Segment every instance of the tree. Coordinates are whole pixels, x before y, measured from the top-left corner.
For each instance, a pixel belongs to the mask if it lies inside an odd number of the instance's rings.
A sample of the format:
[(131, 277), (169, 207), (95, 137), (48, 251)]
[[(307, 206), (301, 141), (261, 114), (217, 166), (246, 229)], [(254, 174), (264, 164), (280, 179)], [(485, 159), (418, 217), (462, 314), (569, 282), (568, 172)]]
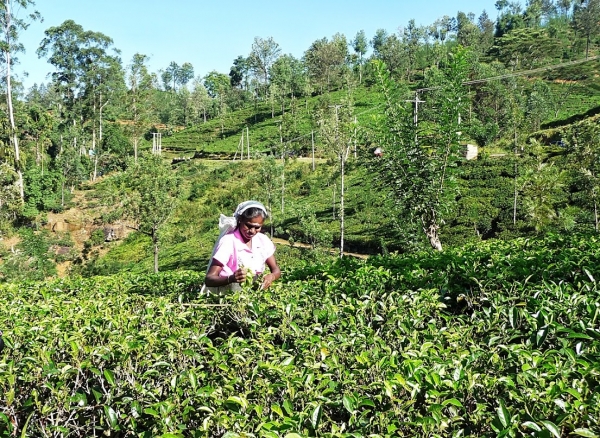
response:
[(592, 37), (596, 35), (600, 32), (600, 0), (581, 0), (581, 3), (575, 3), (573, 15), (573, 24), (576, 30), (585, 37), (586, 47), (585, 52), (586, 58), (588, 58)]
[(230, 79), (230, 83), (232, 87), (240, 87), (244, 86), (246, 89), (247, 87), (248, 62), (247, 59), (240, 55), (234, 61), (229, 74)]
[(146, 63), (149, 58), (145, 55), (137, 53), (133, 57), (131, 63), (128, 68), (128, 76), (127, 78), (129, 89), (126, 96), (126, 105), (129, 122), (127, 128), (132, 140), (134, 151), (134, 160), (137, 161), (138, 155), (138, 146), (140, 141), (151, 125), (153, 120), (152, 95), (154, 89), (153, 84), (153, 79), (147, 68)]
[(534, 84), (528, 96), (526, 106), (526, 111), (525, 115), (532, 131), (535, 131), (540, 129), (541, 124), (550, 113), (552, 107), (552, 103), (551, 99), (552, 95), (550, 88), (546, 82), (538, 79)]
[(348, 45), (345, 36), (338, 33), (332, 37), (331, 41), (325, 38), (313, 42), (304, 55), (304, 61), (307, 68), (307, 72), (312, 81), (317, 85), (321, 93), (325, 91), (330, 91), (334, 86), (338, 85), (348, 56)]
[(564, 138), (568, 154), (567, 157), (574, 171), (576, 183), (580, 188), (581, 203), (587, 209), (591, 210), (594, 220), (594, 228), (596, 232), (600, 231), (600, 126), (594, 121), (580, 123), (568, 131)]
[(504, 34), (503, 36), (496, 39), (496, 45), (494, 48), (500, 60), (513, 69), (530, 68), (542, 65), (563, 53), (559, 50), (560, 42), (556, 39), (551, 37), (546, 28), (519, 28)]
[(378, 33), (375, 38), (378, 38), (377, 41), (373, 40), (372, 42), (374, 50), (375, 58), (383, 62), (390, 74), (394, 76), (402, 72), (406, 72), (408, 63), (401, 40), (394, 34), (382, 38), (382, 34)]
[(14, 61), (13, 55), (24, 50), (23, 44), (18, 43), (19, 32), (23, 30), (27, 29), (30, 21), (41, 19), (40, 13), (36, 11), (28, 15), (27, 20), (18, 18), (14, 13), (14, 7), (25, 9), (36, 4), (31, 0), (3, 0), (0, 7), (0, 27), (1, 37), (0, 48), (2, 55), (1, 62), (5, 63), (6, 98), (8, 118), (10, 125), (10, 140), (12, 144), (14, 169), (18, 176), (17, 186), (19, 189), (21, 199), (24, 200), (24, 190), (21, 157), (13, 105), (11, 69)]
[(266, 206), (270, 216), (270, 235), (273, 237), (275, 222), (273, 204), (273, 200), (276, 192), (280, 187), (280, 182), (283, 170), (283, 165), (279, 165), (274, 156), (269, 156), (262, 159), (258, 167), (258, 174), (262, 183), (261, 188), (262, 196), (266, 196)]
[(231, 88), (229, 77), (226, 75), (213, 70), (204, 77), (204, 85), (210, 97), (216, 99), (218, 103), (217, 109), (219, 117), (221, 121), (221, 131), (223, 134), (224, 126), (224, 120), (223, 118), (226, 112), (226, 100), (227, 94)]
[(418, 56), (421, 46), (421, 42), (426, 36), (425, 28), (421, 26), (416, 26), (415, 20), (410, 20), (407, 26), (402, 33), (402, 39), (403, 51), (407, 60), (406, 69), (406, 77), (409, 82), (412, 77), (412, 71), (417, 70), (417, 62)]
[(474, 15), (470, 14), (466, 14), (463, 12), (459, 11), (456, 18), (456, 39), (458, 43), (464, 47), (469, 47), (473, 49), (477, 49), (481, 36), (481, 30), (474, 22)]
[(536, 231), (540, 232), (556, 222), (558, 215), (558, 206), (566, 201), (563, 189), (565, 177), (565, 172), (560, 170), (555, 166), (550, 165), (546, 163), (539, 163), (537, 167), (528, 170), (519, 180), (522, 193), (522, 201), (527, 215), (533, 224)]
[(501, 37), (505, 34), (513, 30), (525, 27), (525, 23), (523, 17), (522, 8), (519, 2), (510, 2), (507, 0), (498, 0), (496, 3), (496, 7), (499, 12), (499, 15), (496, 22), (496, 26), (495, 37)]
[(159, 255), (160, 233), (162, 227), (170, 217), (176, 207), (178, 188), (178, 178), (168, 165), (163, 162), (161, 156), (146, 154), (141, 156), (139, 160), (128, 168), (125, 176), (128, 189), (126, 205), (127, 216), (134, 220), (136, 224), (136, 230), (151, 237), (154, 256), (154, 273), (159, 271)]
[(172, 88), (169, 83), (169, 89), (174, 92), (176, 91), (176, 86), (178, 82), (178, 72), (180, 68), (178, 64), (173, 60), (166, 69), (165, 74), (162, 81), (165, 81), (165, 86), (167, 86), (166, 78), (173, 83)]
[(19, 178), (13, 167), (4, 162), (0, 162), (0, 236), (2, 236), (6, 230), (10, 228), (10, 224), (17, 218), (23, 207), (23, 200), (20, 195)]
[[(271, 78), (271, 85), (275, 85), (278, 92), (276, 97), (280, 99), (282, 112), (285, 112), (285, 100), (288, 96), (292, 101), (298, 96), (302, 94), (305, 88), (305, 82), (306, 78), (304, 64), (299, 60), (290, 55), (281, 55), (275, 62), (271, 68), (270, 74)], [(294, 108), (292, 103), (291, 107)]]
[(280, 55), (281, 51), (278, 43), (271, 37), (264, 39), (256, 36), (252, 45), (251, 51), (247, 59), (248, 68), (256, 77), (264, 90), (266, 91), (269, 81), (269, 74), (271, 67)]
[(191, 63), (185, 61), (179, 68), (176, 72), (175, 76), (177, 84), (181, 87), (186, 86), (189, 81), (194, 77), (194, 69)]
[(364, 30), (360, 30), (352, 41), (351, 43), (354, 51), (358, 58), (359, 83), (362, 83), (362, 70), (364, 62), (364, 56), (366, 53), (368, 48), (368, 44), (366, 36)]
[[(73, 146), (82, 155), (86, 153), (85, 143), (90, 136), (95, 158), (99, 156), (97, 145), (102, 143), (102, 131), (104, 110), (109, 103), (116, 102), (125, 88), (124, 77), (118, 50), (114, 49), (112, 39), (102, 33), (85, 30), (72, 20), (66, 20), (62, 25), (47, 29), (37, 53), (39, 57), (48, 56), (48, 61), (57, 69), (52, 74), (52, 84), (62, 101), (60, 107), (61, 124), (59, 126), (62, 136), (66, 136)], [(94, 174), (97, 166), (95, 159)], [(61, 151), (63, 141), (61, 137)]]
[(428, 95), (427, 106), (431, 108), (428, 114), (429, 136), (419, 139), (412, 110), (406, 103), (408, 93), (406, 87), (393, 81), (382, 63), (375, 64), (377, 78), (386, 104), (385, 116), (380, 119), (376, 130), (372, 134), (372, 141), (384, 150), (383, 157), (377, 159), (374, 164), (376, 182), (383, 189), (393, 194), (399, 216), (406, 217), (413, 225), (421, 228), (432, 248), (441, 250), (440, 230), (445, 216), (455, 203), (456, 192), (453, 175), (460, 148), (461, 116), (467, 113), (469, 99), (463, 85), (471, 60), (468, 51), (461, 49), (451, 54), (446, 69), (442, 71), (432, 69), (428, 83), (437, 90)]
[(494, 40), (494, 23), (489, 17), (486, 11), (484, 10), (478, 19), (478, 23), (477, 24), (480, 32), (479, 41), (478, 41), (480, 52), (485, 54), (493, 46)]
[(348, 158), (351, 145), (356, 134), (356, 128), (352, 111), (352, 105), (350, 100), (344, 100), (340, 104), (328, 105), (320, 108), (317, 114), (317, 123), (319, 127), (319, 133), (327, 149), (338, 160), (340, 167), (340, 206), (339, 210), (340, 226), (340, 257), (343, 257), (344, 247), (345, 223), (345, 164)]
[(202, 116), (202, 120), (205, 124), (207, 120), (207, 112), (210, 107), (212, 99), (210, 98), (201, 78), (196, 78), (193, 82), (191, 96), (191, 109), (193, 117), (196, 123), (200, 120), (200, 113)]
[(389, 37), (388, 33), (385, 29), (379, 28), (376, 32), (370, 43), (376, 57), (378, 57), (381, 53), (382, 48)]
[(55, 121), (51, 112), (45, 110), (38, 103), (29, 103), (28, 110), (23, 125), (24, 132), (34, 145), (35, 149), (35, 157), (36, 165), (41, 167), (41, 173), (44, 174), (44, 159), (46, 155), (46, 150), (51, 144), (50, 136), (52, 131), (55, 126)]

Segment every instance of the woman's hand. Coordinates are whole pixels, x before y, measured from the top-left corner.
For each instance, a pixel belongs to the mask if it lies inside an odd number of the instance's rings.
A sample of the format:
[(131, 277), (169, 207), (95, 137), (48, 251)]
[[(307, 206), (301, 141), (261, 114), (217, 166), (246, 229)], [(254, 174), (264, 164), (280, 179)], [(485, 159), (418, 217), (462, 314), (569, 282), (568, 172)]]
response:
[(276, 278), (274, 274), (271, 273), (263, 276), (263, 281), (261, 287), (262, 290), (268, 289), (272, 283)]
[(246, 277), (246, 268), (242, 268), (240, 267), (235, 271), (233, 275), (235, 284), (236, 283), (242, 283), (245, 281)]

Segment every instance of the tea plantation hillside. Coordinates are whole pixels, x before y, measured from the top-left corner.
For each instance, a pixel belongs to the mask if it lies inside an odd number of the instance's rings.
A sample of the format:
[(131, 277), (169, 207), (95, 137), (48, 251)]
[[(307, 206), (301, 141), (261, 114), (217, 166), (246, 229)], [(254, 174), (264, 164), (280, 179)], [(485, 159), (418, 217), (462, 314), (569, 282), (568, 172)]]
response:
[(0, 355), (0, 436), (282, 437), (435, 436), (480, 436), (596, 437), (600, 432), (600, 293), (600, 242), (597, 236), (550, 235), (544, 240), (517, 239), (510, 242), (489, 242), (434, 254), (376, 257), (363, 261), (346, 258), (331, 264), (312, 263), (286, 271), (281, 280), (266, 292), (250, 288), (231, 296), (213, 297), (201, 294), (202, 274), (182, 271), (148, 275), (121, 274), (109, 277), (75, 278), (39, 283), (1, 284), (0, 326), (7, 346)]
[[(309, 155), (314, 139), (318, 156), (328, 156), (317, 131), (317, 109), (347, 99), (351, 99), (358, 124), (363, 127), (371, 125), (378, 113), (382, 111), (384, 102), (372, 80), (347, 90), (337, 90), (324, 95), (304, 97), (295, 101), (293, 107), (288, 107), (282, 112), (281, 108), (265, 102), (257, 102), (202, 123), (182, 129), (169, 130), (163, 134), (162, 148), (170, 157), (195, 157), (230, 158), (240, 153), (242, 142), (247, 149), (249, 140), (251, 155), (280, 152), (282, 139), (286, 149)], [(544, 131), (564, 127), (600, 112), (600, 97), (597, 80), (600, 69), (597, 58), (574, 66), (552, 69), (527, 77), (527, 89), (538, 80), (546, 84), (545, 118), (541, 122), (536, 137), (550, 137), (542, 135)], [(498, 145), (511, 147), (501, 140)], [(412, 84), (412, 88), (418, 88), (418, 84)], [(464, 140), (474, 142), (474, 138)]]

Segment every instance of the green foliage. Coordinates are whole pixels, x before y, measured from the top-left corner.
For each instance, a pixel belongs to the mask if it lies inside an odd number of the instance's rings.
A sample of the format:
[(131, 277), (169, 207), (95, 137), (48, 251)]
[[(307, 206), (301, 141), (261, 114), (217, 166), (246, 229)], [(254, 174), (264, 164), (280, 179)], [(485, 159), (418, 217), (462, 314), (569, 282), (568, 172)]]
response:
[(145, 436), (245, 436), (248, 432), (267, 437), (321, 436), (521, 436), (538, 430), (539, 436), (595, 435), (599, 410), (598, 378), (600, 347), (598, 288), (600, 245), (596, 236), (552, 236), (545, 239), (487, 243), (439, 253), (374, 258), (366, 261), (347, 259), (325, 264), (313, 263), (288, 273), (267, 291), (244, 290), (222, 298), (201, 296), (202, 274), (185, 272), (72, 279), (5, 285), (0, 290), (7, 305), (0, 307), (0, 324), (6, 345), (0, 369), (0, 391), (6, 403), (0, 408), (0, 433), (7, 436), (27, 433), (33, 436), (56, 434), (123, 434)]
[(35, 232), (31, 229), (23, 228), (19, 230), (20, 242), (15, 246), (14, 251), (7, 252), (2, 256), (3, 261), (0, 265), (0, 281), (43, 280), (56, 274), (56, 267), (53, 261), (50, 252), (50, 244), (48, 232)]
[(432, 85), (437, 85), (432, 92), (427, 132), (417, 132), (417, 126), (406, 102), (406, 89), (401, 89), (392, 82), (382, 66), (378, 67), (382, 91), (386, 101), (386, 116), (374, 137), (375, 142), (385, 150), (384, 159), (375, 161), (375, 167), (379, 173), (379, 185), (394, 194), (399, 213), (405, 215), (415, 226), (422, 229), (433, 248), (440, 250), (442, 246), (439, 237), (439, 231), (446, 213), (452, 206), (455, 195), (453, 175), (458, 157), (461, 117), (466, 111), (467, 96), (462, 83), (466, 77), (470, 54), (466, 51), (460, 50), (451, 57), (450, 64), (445, 71), (432, 71), (430, 80)]
[(18, 185), (18, 175), (10, 165), (6, 163), (0, 163), (0, 198), (2, 201), (0, 204), (0, 235), (6, 234), (10, 229), (18, 214), (21, 213), (23, 207), (23, 203), (20, 197), (20, 193)]
[[(61, 185), (62, 179), (60, 174), (51, 169), (43, 170), (37, 167), (31, 167), (24, 173), (25, 189), (25, 203), (23, 215), (27, 218), (33, 218), (41, 212), (62, 211), (63, 207), (61, 197)], [(68, 199), (71, 196), (67, 195)]]

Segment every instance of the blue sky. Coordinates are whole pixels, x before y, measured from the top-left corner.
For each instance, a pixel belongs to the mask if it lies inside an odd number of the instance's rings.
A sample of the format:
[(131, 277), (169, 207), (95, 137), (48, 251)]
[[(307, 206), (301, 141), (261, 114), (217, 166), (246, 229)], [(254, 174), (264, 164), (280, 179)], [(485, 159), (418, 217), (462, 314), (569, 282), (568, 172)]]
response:
[[(149, 68), (154, 72), (167, 67), (171, 61), (181, 64), (191, 62), (196, 76), (203, 76), (213, 70), (228, 74), (234, 59), (240, 55), (245, 56), (249, 54), (254, 37), (273, 37), (284, 52), (299, 58), (315, 40), (342, 32), (350, 41), (359, 30), (364, 30), (368, 39), (372, 38), (378, 28), (382, 28), (393, 34), (412, 19), (419, 25), (428, 25), (444, 15), (455, 16), (458, 11), (472, 12), (478, 17), (485, 9), (492, 20), (496, 20), (495, 0), (283, 0), (276, 1), (201, 0), (36, 0), (35, 9), (39, 11), (44, 19), (43, 23), (33, 22), (19, 39), (25, 45), (26, 53), (17, 55), (21, 63), (14, 70), (28, 88), (34, 84), (46, 81), (46, 75), (54, 68), (44, 59), (38, 59), (36, 52), (47, 28), (59, 25), (67, 19), (72, 19), (86, 30), (101, 32), (113, 39), (115, 47), (119, 49), (125, 67), (136, 52), (150, 56)], [(24, 77), (23, 72), (28, 72), (30, 77)]]

